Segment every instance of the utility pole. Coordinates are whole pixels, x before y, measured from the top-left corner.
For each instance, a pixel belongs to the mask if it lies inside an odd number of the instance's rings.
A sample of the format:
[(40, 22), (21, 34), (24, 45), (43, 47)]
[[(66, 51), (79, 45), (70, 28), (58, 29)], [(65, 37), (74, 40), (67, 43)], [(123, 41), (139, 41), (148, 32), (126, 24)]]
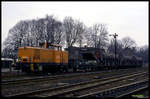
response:
[(115, 33), (116, 34), (111, 34), (108, 36), (113, 36), (115, 39), (115, 65), (117, 68), (116, 64), (117, 66), (116, 61), (116, 37), (119, 36)]

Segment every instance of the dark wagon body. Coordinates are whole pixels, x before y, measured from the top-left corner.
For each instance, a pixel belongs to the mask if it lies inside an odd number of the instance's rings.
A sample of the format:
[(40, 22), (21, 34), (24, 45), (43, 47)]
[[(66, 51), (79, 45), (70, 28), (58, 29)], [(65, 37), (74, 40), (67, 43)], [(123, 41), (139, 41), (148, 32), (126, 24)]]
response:
[(110, 53), (106, 53), (104, 49), (95, 48), (89, 47), (80, 47), (82, 48), (76, 47), (70, 47), (65, 50), (67, 50), (69, 54), (68, 59), (69, 59), (68, 61), (69, 67), (73, 67), (75, 70), (80, 69), (87, 70), (91, 69), (89, 70), (94, 70), (111, 69), (127, 68), (131, 68), (140, 67), (142, 66), (142, 59), (136, 56), (132, 56), (118, 55), (117, 53), (116, 58), (115, 60), (115, 55)]

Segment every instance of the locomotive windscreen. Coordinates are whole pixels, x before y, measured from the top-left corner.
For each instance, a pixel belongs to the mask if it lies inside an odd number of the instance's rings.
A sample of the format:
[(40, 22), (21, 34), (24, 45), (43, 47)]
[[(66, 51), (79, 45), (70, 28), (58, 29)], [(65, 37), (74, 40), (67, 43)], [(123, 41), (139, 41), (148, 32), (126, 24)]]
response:
[(81, 53), (81, 54), (83, 58), (83, 59), (90, 60), (96, 60), (92, 53)]

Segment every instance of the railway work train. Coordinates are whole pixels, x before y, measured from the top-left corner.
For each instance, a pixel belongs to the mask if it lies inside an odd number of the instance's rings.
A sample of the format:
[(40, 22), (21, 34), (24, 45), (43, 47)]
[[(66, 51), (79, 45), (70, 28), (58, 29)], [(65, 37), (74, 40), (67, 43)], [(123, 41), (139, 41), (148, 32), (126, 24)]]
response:
[(74, 72), (79, 70), (90, 71), (106, 69), (123, 68), (141, 67), (142, 65), (142, 59), (138, 57), (134, 56), (120, 56), (116, 55), (116, 60), (113, 54), (111, 54), (105, 53), (105, 51), (101, 49), (89, 47), (80, 47), (82, 48), (76, 47), (70, 47), (65, 49), (65, 51), (62, 51), (62, 47), (60, 45), (52, 44), (44, 42), (39, 44), (39, 47), (22, 47), (18, 48), (18, 61), (16, 64), (16, 69), (20, 69), (24, 72), (28, 72), (26, 73), (33, 72), (52, 72), (50, 73), (59, 72), (68, 72), (68, 70), (70, 70)]

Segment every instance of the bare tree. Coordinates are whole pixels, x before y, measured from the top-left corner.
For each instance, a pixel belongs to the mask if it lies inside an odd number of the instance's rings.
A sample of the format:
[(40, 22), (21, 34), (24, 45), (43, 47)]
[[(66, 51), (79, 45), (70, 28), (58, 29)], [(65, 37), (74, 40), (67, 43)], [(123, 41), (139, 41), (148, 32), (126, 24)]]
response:
[[(26, 38), (25, 37), (26, 32), (27, 28), (27, 22), (23, 21), (21, 21), (17, 23), (14, 27), (9, 30), (8, 36), (4, 42), (4, 46), (5, 46), (3, 50), (3, 51), (5, 54), (5, 55), (9, 57), (10, 55), (11, 54), (11, 55), (13, 58), (15, 54), (16, 55), (18, 47), (19, 47), (25, 44), (24, 42)], [(9, 53), (11, 52), (13, 53)]]
[(37, 20), (36, 26), (37, 32), (37, 42), (44, 42), (46, 38), (46, 30), (45, 19), (41, 18), (42, 19)]
[(64, 36), (63, 31), (62, 23), (61, 22), (57, 22), (55, 23), (54, 34), (54, 43), (59, 44), (60, 44), (64, 41), (63, 36)]
[[(80, 47), (82, 47), (82, 43), (84, 38), (82, 37), (85, 35), (83, 35), (85, 31), (85, 25), (81, 22), (77, 20), (75, 20), (75, 28), (76, 32), (75, 33), (77, 34), (77, 38), (76, 42), (78, 43)], [(75, 41), (75, 40), (74, 39), (74, 41)]]
[(129, 37), (124, 37), (121, 42), (122, 42), (123, 47), (124, 49), (129, 48), (135, 47), (136, 45), (135, 41)]
[[(123, 56), (123, 46), (120, 40), (116, 40), (116, 48), (117, 54), (121, 56), (122, 54)], [(112, 53), (115, 54), (115, 39), (113, 38), (108, 46), (108, 50), (107, 48), (108, 53)]]
[(37, 26), (37, 21), (33, 19), (33, 21), (32, 19), (29, 23), (28, 31), (29, 35), (30, 35), (28, 39), (29, 39), (29, 46), (38, 46), (38, 30), (36, 26)]
[(87, 42), (89, 46), (97, 48), (102, 48), (106, 47), (108, 39), (108, 32), (106, 26), (107, 25), (101, 24), (94, 24), (93, 26), (88, 28), (86, 38), (88, 42)]
[(144, 45), (144, 46), (139, 47), (139, 50), (137, 50), (136, 55), (140, 57), (142, 57), (144, 64), (145, 66), (145, 64), (149, 64), (149, 46), (148, 45)]
[(106, 26), (107, 25), (101, 24), (97, 25), (99, 26), (99, 30), (98, 41), (97, 47), (99, 48), (103, 48), (107, 46), (108, 42), (107, 44), (108, 38), (108, 32)]
[(97, 45), (95, 44), (94, 44), (93, 40), (95, 39), (96, 41), (96, 36), (92, 35), (91, 36), (92, 30), (92, 28), (91, 27), (87, 27), (86, 30), (85, 34), (86, 44), (88, 47), (95, 47)]
[(129, 55), (133, 55), (134, 51), (135, 51), (136, 43), (134, 40), (129, 37), (124, 37), (121, 41), (123, 48), (123, 50), (124, 54)]
[(62, 27), (62, 23), (60, 21), (56, 20), (56, 19), (52, 14), (51, 16), (47, 15), (46, 14), (46, 18), (44, 20), (44, 24), (43, 24), (45, 27), (46, 28), (42, 31), (46, 31), (44, 32), (45, 34), (45, 39), (47, 42), (60, 44), (62, 40), (62, 34), (63, 36)]
[(64, 21), (63, 22), (64, 30), (66, 41), (68, 47), (73, 46), (75, 43), (80, 42), (81, 44), (82, 35), (84, 31), (84, 27), (83, 23), (77, 20), (73, 20), (72, 17), (65, 17)]
[(54, 18), (52, 17), (54, 16), (49, 16), (47, 15), (44, 21), (46, 21), (44, 23), (46, 27), (46, 31), (45, 29), (46, 35), (46, 41), (52, 43), (54, 43), (54, 34), (55, 24), (56, 22)]
[[(35, 20), (27, 20), (18, 22), (16, 25), (9, 30), (8, 36), (4, 42), (4, 47), (3, 52), (5, 52), (11, 50), (13, 50), (10, 52), (17, 52), (18, 47), (23, 46), (38, 46), (39, 41), (40, 42), (44, 42), (46, 40), (52, 43), (56, 43), (59, 44), (62, 40), (62, 24), (61, 22), (56, 20), (53, 16), (48, 16), (45, 18), (43, 18)], [(49, 23), (46, 23), (47, 22)]]

